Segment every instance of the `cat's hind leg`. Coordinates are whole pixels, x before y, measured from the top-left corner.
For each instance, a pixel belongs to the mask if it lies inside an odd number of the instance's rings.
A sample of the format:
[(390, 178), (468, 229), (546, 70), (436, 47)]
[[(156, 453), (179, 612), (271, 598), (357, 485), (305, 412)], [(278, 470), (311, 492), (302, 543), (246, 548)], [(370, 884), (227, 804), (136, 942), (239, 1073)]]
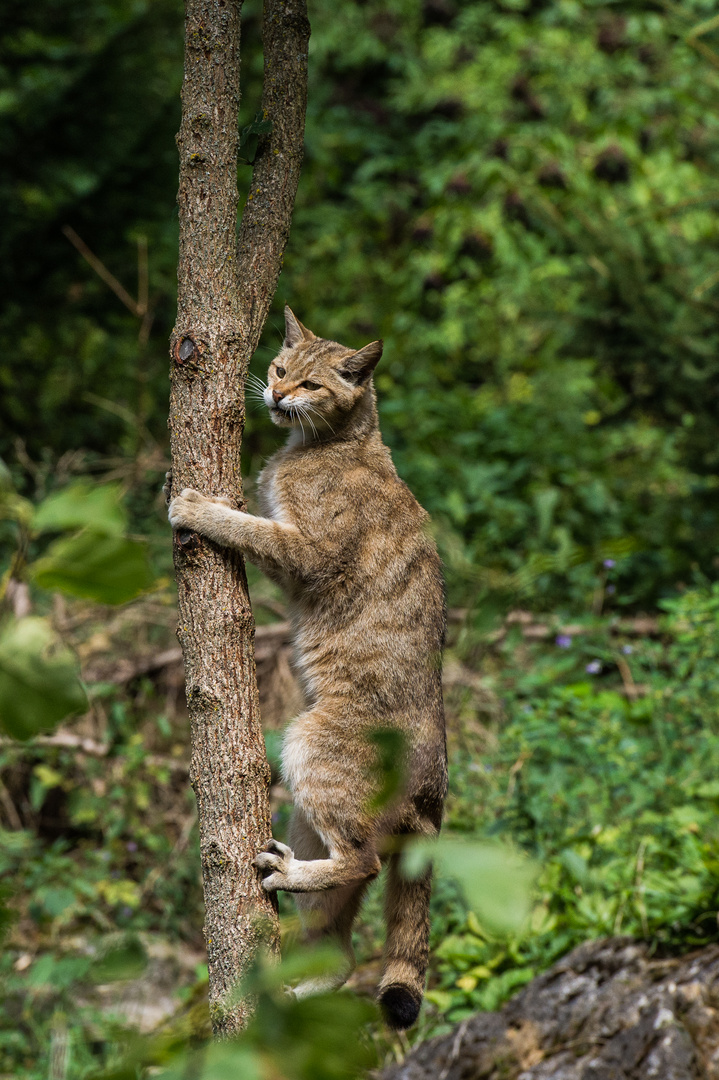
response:
[(361, 738), (353, 737), (351, 724), (346, 715), (317, 707), (301, 715), (290, 726), (285, 737), (283, 752), (283, 772), (293, 794), (296, 810), (323, 844), (322, 851), (306, 859), (298, 858), (298, 852), (271, 840), (252, 862), (263, 874), (262, 887), (269, 892), (281, 890), (297, 893), (313, 893), (354, 885), (377, 876), (381, 867), (376, 845), (376, 823), (368, 808), (375, 790), (366, 761), (372, 759)]
[(423, 997), (429, 952), (431, 873), (427, 872), (416, 878), (407, 878), (401, 872), (399, 853), (394, 853), (389, 857), (385, 901), (385, 912), (387, 923), (387, 935), (384, 953), (383, 974), (378, 991), (378, 999), (388, 1024), (395, 1029), (401, 1030), (411, 1026), (417, 1018)]
[[(364, 880), (358, 883), (314, 893), (296, 893), (294, 897), (302, 928), (303, 939), (308, 943), (335, 942), (343, 954), (343, 962), (338, 969), (326, 975), (308, 979), (298, 985), (293, 992), (299, 998), (337, 989), (342, 986), (357, 965), (352, 942), (352, 927), (359, 910), (368, 882)], [(300, 811), (295, 809), (290, 826), (290, 842), (298, 858), (305, 861), (327, 858), (328, 852), (323, 842)]]

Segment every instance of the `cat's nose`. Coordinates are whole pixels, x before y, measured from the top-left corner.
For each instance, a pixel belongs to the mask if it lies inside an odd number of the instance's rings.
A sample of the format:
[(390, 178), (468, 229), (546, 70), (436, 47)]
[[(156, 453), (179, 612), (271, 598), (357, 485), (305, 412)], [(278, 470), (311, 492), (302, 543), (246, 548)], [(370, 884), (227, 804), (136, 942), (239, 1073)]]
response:
[(273, 390), (272, 393), (273, 400), (278, 403), (282, 400), (285, 395), (277, 390)]

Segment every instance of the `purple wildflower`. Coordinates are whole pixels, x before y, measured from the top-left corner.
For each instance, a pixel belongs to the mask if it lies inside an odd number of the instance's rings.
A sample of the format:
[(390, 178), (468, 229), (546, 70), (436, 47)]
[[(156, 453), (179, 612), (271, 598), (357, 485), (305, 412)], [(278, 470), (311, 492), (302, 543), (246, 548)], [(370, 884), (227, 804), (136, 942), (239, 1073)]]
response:
[(129, 905), (124, 905), (121, 909), (121, 915), (125, 918), (130, 918), (133, 914), (133, 910)]
[(135, 853), (138, 849), (138, 844), (134, 841), (129, 841), (126, 845), (127, 852)]
[(572, 637), (568, 635), (564, 634), (560, 634), (556, 637), (555, 642), (556, 646), (563, 648), (567, 648), (571, 647), (572, 643)]
[(601, 660), (595, 659), (586, 665), (585, 671), (589, 674), (595, 675), (600, 673), (602, 668)]
[(606, 587), (606, 593), (609, 595), (613, 595), (616, 591), (616, 586), (612, 584), (611, 584)]
[(622, 645), (622, 653), (626, 655), (631, 655), (634, 651), (632, 646), (628, 644)]
[(606, 569), (610, 569), (614, 568), (616, 564), (616, 560), (608, 558), (603, 561), (603, 565)]

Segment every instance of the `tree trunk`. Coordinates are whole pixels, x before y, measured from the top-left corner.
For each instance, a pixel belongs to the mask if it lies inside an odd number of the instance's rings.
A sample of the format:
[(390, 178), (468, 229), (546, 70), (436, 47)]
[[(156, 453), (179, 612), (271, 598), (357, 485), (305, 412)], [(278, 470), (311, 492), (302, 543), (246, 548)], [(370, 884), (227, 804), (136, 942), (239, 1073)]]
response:
[[(289, 229), (301, 162), (306, 101), (308, 26), (305, 0), (265, 0), (263, 34), (265, 61), (263, 108), (272, 132), (260, 138), (239, 244), (237, 233), (237, 174), (241, 0), (186, 0), (186, 36), (181, 128), (177, 140), (180, 153), (178, 311), (171, 342), (172, 380), (170, 415), (173, 496), (189, 485), (208, 495), (224, 496), (243, 507), (239, 453), (244, 422), (244, 380), (274, 295)], [(277, 907), (262, 890), (250, 861), (271, 834), (268, 795), (269, 771), (260, 724), (253, 652), (254, 627), (242, 557), (191, 533), (174, 535), (174, 557), (178, 586), (179, 624), (191, 725), (191, 781), (197, 798), (205, 904), (211, 1017), (216, 1035), (231, 1036), (246, 1023), (249, 1005), (226, 1000), (250, 962), (261, 938), (278, 950)]]
[(653, 1080), (719, 1080), (719, 947), (714, 945), (683, 957), (653, 958), (647, 945), (623, 937), (590, 942), (577, 948), (546, 973), (533, 980), (498, 1013), (480, 1013), (461, 1022), (452, 1032), (420, 1045), (401, 1064), (391, 1066), (381, 1074), (381, 1080)]

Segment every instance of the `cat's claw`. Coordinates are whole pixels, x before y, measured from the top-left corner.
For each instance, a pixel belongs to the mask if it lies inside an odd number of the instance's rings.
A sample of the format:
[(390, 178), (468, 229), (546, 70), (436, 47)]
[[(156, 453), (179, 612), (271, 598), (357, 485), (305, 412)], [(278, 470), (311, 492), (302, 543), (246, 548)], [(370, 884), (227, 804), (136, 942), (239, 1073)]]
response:
[(264, 851), (272, 851), (289, 858), (293, 858), (293, 850), (288, 846), (272, 838), (265, 846)]
[(272, 839), (265, 846), (264, 850), (253, 859), (252, 865), (265, 874), (262, 881), (262, 886), (265, 891), (272, 892), (282, 888), (286, 884), (289, 871), (294, 858), (292, 849), (286, 845)]

